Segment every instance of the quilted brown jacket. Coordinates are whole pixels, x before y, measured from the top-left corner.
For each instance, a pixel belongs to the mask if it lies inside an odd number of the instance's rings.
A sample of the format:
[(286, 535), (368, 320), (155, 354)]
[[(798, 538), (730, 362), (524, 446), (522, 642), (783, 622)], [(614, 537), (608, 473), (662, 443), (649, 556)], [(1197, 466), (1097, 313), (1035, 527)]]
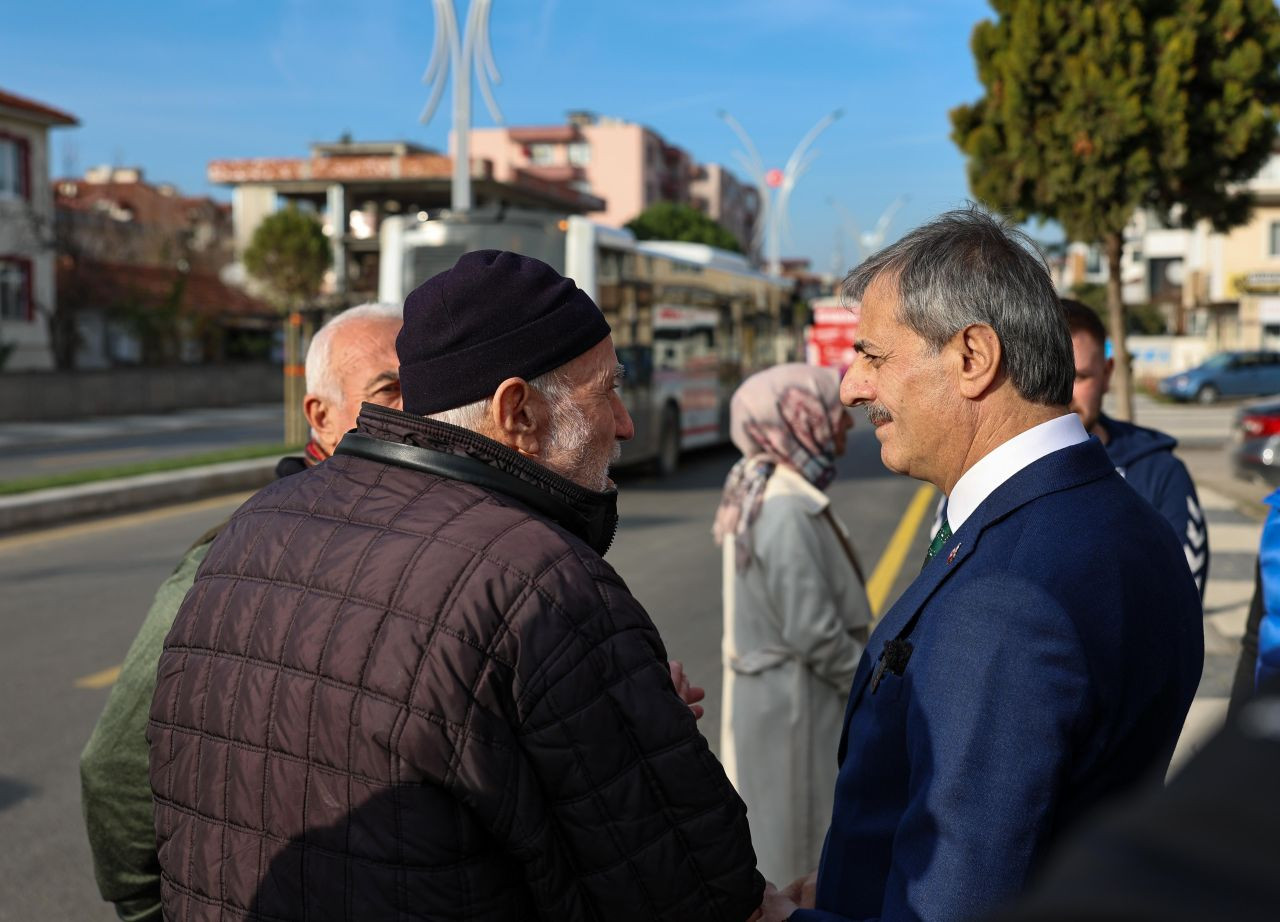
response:
[(366, 404), (350, 452), (266, 488), (241, 507), (214, 543), (164, 645), (148, 734), (166, 919), (374, 920), (744, 920), (763, 893), (742, 804), (670, 682), (663, 645), (647, 614), (584, 536), (600, 545), (601, 494), (590, 493), (475, 433)]

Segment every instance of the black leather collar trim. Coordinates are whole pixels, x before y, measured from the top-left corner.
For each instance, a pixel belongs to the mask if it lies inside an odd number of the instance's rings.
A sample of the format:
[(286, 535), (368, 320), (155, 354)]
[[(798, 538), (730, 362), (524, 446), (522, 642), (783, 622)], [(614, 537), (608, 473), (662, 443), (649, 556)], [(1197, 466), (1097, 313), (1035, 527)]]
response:
[(600, 506), (601, 515), (590, 517), (537, 487), (474, 458), (375, 438), (356, 431), (346, 433), (334, 452), (335, 455), (348, 455), (457, 480), (509, 495), (578, 536), (603, 556), (613, 541), (617, 525), (616, 507), (610, 509), (612, 494), (597, 494), (604, 502)]
[(420, 439), (447, 447), (446, 454), (454, 448), (484, 463), (495, 466), (503, 472), (548, 491), (570, 503), (594, 506), (609, 502), (615, 491), (593, 491), (571, 480), (495, 441), (471, 430), (428, 418), (364, 402), (361, 407), (359, 431), (367, 431), (371, 426), (376, 437), (381, 436), (380, 429), (391, 435), (387, 440), (396, 443), (404, 442), (404, 433), (411, 433), (407, 443), (421, 448)]

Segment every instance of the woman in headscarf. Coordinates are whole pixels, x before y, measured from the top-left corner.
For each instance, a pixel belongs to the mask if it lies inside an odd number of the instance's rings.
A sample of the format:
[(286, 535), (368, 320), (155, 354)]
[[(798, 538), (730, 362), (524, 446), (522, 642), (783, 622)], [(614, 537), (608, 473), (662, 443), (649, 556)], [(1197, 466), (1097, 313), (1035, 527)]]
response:
[(731, 438), (744, 457), (729, 472), (713, 533), (723, 548), (724, 658), (721, 747), (722, 762), (746, 804), (759, 871), (780, 887), (817, 867), (833, 804), (837, 748), (850, 684), (865, 645), (871, 617), (863, 576), (846, 529), (834, 515), (824, 490), (836, 476), (835, 460), (843, 454), (852, 419), (839, 400), (839, 378), (832, 369), (787, 363), (757, 373), (740, 385), (731, 402)]

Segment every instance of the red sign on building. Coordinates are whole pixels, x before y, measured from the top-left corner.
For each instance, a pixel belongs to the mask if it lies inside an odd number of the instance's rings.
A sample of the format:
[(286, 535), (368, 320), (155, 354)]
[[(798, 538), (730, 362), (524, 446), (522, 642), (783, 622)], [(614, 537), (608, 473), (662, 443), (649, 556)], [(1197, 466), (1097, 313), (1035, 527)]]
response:
[(810, 364), (834, 368), (841, 374), (853, 363), (855, 355), (854, 345), (859, 327), (860, 315), (860, 304), (847, 305), (835, 297), (816, 299), (812, 305), (814, 317), (813, 322), (806, 330), (806, 357)]

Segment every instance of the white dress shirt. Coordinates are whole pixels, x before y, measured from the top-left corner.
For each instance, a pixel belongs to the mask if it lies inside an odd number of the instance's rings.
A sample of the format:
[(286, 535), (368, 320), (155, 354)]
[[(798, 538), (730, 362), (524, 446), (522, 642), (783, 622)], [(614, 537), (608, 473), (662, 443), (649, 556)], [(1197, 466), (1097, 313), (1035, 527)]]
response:
[(1036, 461), (1058, 450), (1087, 441), (1089, 436), (1076, 413), (1070, 412), (1025, 431), (995, 448), (970, 468), (955, 485), (946, 503), (946, 519), (953, 533), (957, 532), (982, 502), (1004, 483), (1020, 471)]

